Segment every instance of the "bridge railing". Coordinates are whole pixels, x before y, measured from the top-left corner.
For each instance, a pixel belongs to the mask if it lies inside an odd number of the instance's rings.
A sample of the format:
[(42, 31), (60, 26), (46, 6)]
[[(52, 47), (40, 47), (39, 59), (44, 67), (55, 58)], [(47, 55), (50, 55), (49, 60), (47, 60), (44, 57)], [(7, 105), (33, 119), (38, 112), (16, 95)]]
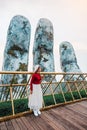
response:
[[(69, 103), (73, 103), (74, 102), (83, 100), (87, 99), (87, 73), (66, 73), (48, 72), (41, 72), (41, 75), (44, 75), (44, 77), (41, 84), (43, 95), (43, 108), (41, 109), (46, 109), (48, 108), (57, 106), (62, 105)], [(0, 86), (0, 120), (4, 120), (6, 118), (12, 117), (30, 112), (29, 108), (28, 107), (28, 103), (30, 91), (30, 78), (33, 73), (32, 72), (28, 72), (20, 71), (22, 72), (17, 71), (13, 72), (9, 71), (1, 72), (0, 73), (2, 75), (11, 75), (11, 82), (9, 82), (9, 84), (4, 83), (4, 81), (1, 81)], [(25, 83), (14, 83), (14, 79), (15, 75), (20, 75), (25, 74), (27, 75), (27, 79)]]

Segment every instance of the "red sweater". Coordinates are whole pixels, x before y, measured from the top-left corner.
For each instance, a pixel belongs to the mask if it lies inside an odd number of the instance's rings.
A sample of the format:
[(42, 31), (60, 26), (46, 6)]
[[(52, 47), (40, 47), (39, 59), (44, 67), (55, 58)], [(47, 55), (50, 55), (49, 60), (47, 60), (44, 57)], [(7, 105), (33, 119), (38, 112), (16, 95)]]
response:
[(41, 77), (39, 73), (34, 73), (31, 78), (30, 83), (30, 89), (32, 92), (33, 88), (33, 84), (40, 84), (41, 82)]

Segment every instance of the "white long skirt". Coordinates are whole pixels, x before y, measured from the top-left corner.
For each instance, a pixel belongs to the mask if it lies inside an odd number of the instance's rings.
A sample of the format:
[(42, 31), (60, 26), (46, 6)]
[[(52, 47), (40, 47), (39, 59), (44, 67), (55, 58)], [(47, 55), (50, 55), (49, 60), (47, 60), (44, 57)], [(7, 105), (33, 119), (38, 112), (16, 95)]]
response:
[(28, 108), (35, 110), (42, 108), (42, 105), (43, 99), (41, 85), (39, 84), (33, 84), (33, 93), (29, 95)]

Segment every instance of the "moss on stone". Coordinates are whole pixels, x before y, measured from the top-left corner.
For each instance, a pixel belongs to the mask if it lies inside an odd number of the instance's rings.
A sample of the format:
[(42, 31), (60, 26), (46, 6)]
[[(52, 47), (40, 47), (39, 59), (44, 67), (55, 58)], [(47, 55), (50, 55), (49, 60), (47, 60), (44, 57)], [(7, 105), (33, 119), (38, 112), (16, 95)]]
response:
[(16, 58), (17, 58), (17, 57), (13, 50), (10, 50), (6, 53), (8, 54)]
[(19, 68), (17, 71), (21, 70), (22, 71), (27, 71), (27, 65), (24, 63), (20, 63)]

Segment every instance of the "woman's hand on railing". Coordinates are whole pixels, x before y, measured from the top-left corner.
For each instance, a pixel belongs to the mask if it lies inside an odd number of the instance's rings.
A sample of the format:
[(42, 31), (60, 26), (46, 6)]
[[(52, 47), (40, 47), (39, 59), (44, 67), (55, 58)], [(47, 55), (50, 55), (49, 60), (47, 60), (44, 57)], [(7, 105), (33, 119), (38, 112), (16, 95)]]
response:
[(45, 78), (44, 77), (44, 75), (41, 75), (41, 79)]

